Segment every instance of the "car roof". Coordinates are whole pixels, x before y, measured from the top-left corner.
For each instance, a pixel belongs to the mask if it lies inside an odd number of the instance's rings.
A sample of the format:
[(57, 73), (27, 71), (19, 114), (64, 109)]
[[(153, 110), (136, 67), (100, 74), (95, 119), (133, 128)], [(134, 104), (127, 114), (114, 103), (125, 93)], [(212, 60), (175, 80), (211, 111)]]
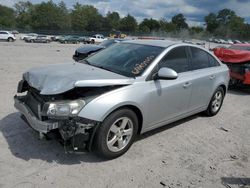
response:
[(163, 40), (130, 40), (126, 41), (122, 41), (122, 42), (134, 44), (139, 44), (152, 46), (163, 47), (165, 48), (175, 44), (179, 44), (183, 43), (181, 41), (177, 41)]

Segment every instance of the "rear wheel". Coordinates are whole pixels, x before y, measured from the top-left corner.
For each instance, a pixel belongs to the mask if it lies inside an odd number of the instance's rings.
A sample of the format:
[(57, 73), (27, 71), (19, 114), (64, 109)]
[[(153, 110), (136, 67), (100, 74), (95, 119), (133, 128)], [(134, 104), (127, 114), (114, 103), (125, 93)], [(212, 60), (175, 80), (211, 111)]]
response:
[(114, 158), (121, 156), (123, 154), (129, 149), (133, 142), (137, 133), (138, 127), (138, 119), (135, 113), (129, 109), (122, 109), (114, 112), (105, 119), (99, 129), (95, 138), (95, 150), (100, 157), (111, 159)]
[(214, 93), (212, 98), (206, 111), (204, 112), (209, 116), (213, 116), (217, 114), (221, 108), (224, 99), (225, 93), (222, 87), (218, 87)]

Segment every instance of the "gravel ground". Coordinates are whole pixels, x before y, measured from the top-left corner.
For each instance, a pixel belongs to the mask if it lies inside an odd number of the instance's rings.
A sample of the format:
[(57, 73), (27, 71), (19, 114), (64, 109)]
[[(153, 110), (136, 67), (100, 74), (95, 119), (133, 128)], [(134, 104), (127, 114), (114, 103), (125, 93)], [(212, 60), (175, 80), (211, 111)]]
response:
[(0, 99), (0, 187), (88, 187), (105, 187), (109, 188), (118, 187), (190, 187), (218, 188), (231, 187), (250, 187), (250, 103), (250, 91), (238, 90), (229, 90), (220, 113), (216, 117), (209, 118), (199, 114), (140, 136), (134, 144), (126, 154), (114, 160), (104, 161), (89, 153), (79, 155), (73, 154), (65, 154), (62, 146), (54, 140), (39, 140), (38, 135), (21, 120), (19, 114), (13, 107), (13, 97), (16, 92), (17, 83), (21, 78), (22, 73), (29, 68), (55, 63), (71, 62), (74, 50), (80, 45), (50, 43), (52, 44), (27, 44), (20, 40), (13, 43), (0, 42), (0, 78), (1, 82)]

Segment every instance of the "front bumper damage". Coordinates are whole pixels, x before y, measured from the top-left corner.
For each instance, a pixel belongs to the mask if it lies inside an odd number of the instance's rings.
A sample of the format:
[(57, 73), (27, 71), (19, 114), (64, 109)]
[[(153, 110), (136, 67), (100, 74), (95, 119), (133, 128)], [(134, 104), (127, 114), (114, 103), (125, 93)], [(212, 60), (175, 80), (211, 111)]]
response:
[(78, 117), (68, 118), (64, 118), (50, 119), (46, 118), (46, 120), (39, 115), (37, 116), (25, 102), (25, 96), (14, 96), (14, 105), (17, 110), (23, 115), (24, 119), (27, 124), (41, 135), (47, 135), (54, 131), (58, 131), (60, 134), (66, 152), (74, 151), (75, 152), (87, 151), (91, 151), (91, 149), (95, 133), (100, 123), (95, 121), (90, 120)]
[(46, 134), (52, 130), (59, 128), (59, 124), (58, 122), (48, 121), (40, 121), (30, 109), (24, 102), (24, 97), (20, 96), (15, 96), (14, 99), (14, 105), (17, 110), (26, 118), (27, 122), (32, 128), (40, 133), (42, 133)]

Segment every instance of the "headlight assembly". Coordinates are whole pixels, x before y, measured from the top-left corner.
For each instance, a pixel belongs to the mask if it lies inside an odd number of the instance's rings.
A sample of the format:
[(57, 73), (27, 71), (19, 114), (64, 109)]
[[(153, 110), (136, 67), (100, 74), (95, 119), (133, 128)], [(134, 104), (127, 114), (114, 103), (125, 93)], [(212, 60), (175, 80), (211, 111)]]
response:
[(76, 116), (85, 105), (86, 104), (84, 100), (76, 100), (72, 101), (67, 101), (53, 102), (49, 102), (44, 105), (43, 111), (43, 115), (52, 116)]

